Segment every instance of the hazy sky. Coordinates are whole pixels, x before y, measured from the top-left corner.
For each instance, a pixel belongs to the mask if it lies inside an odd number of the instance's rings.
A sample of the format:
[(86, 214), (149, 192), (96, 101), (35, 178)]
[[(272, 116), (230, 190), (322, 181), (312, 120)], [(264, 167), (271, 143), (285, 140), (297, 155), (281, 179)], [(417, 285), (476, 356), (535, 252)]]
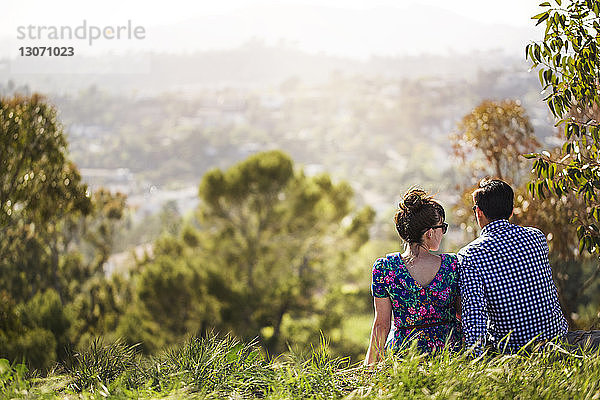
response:
[(501, 2), (494, 2), (487, 0), (422, 0), (418, 1), (394, 0), (289, 0), (269, 1), (247, 0), (190, 1), (174, 0), (155, 2), (144, 0), (105, 0), (96, 2), (77, 0), (14, 0), (5, 5), (9, 10), (0, 14), (0, 32), (5, 34), (12, 32), (11, 25), (30, 23), (35, 20), (54, 21), (58, 23), (67, 22), (85, 17), (111, 20), (116, 16), (136, 18), (148, 24), (159, 24), (176, 22), (193, 16), (223, 14), (250, 6), (261, 5), (312, 5), (329, 6), (337, 8), (366, 9), (381, 6), (401, 7), (417, 3), (454, 11), (458, 14), (487, 23), (503, 23), (517, 25), (529, 25), (528, 18), (538, 9), (539, 0), (505, 0)]
[(69, 25), (75, 27), (84, 19), (90, 24), (101, 26), (126, 24), (128, 20), (145, 28), (147, 37), (143, 41), (99, 42), (93, 47), (80, 45), (82, 51), (117, 51), (125, 49), (179, 52), (235, 47), (254, 37), (271, 44), (282, 40), (306, 51), (367, 58), (371, 54), (393, 55), (417, 53), (421, 51), (439, 52), (449, 48), (453, 51), (467, 51), (477, 48), (501, 48), (521, 52), (521, 44), (534, 38), (531, 17), (537, 12), (539, 0), (505, 0), (501, 2), (485, 0), (289, 0), (270, 1), (248, 0), (189, 1), (173, 0), (154, 2), (138, 0), (108, 0), (96, 1), (72, 0), (8, 0), (8, 12), (0, 13), (0, 56), (15, 56), (18, 46), (35, 44), (16, 40), (18, 26), (39, 25)]

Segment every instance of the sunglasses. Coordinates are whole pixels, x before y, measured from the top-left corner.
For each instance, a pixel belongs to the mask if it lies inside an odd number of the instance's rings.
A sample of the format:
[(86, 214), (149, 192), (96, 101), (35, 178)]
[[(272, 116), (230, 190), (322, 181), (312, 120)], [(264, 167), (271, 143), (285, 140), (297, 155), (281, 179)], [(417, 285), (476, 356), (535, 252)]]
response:
[(448, 228), (448, 224), (446, 223), (442, 223), (442, 224), (430, 227), (432, 228), (430, 229), (442, 228), (442, 233), (445, 234), (446, 234)]

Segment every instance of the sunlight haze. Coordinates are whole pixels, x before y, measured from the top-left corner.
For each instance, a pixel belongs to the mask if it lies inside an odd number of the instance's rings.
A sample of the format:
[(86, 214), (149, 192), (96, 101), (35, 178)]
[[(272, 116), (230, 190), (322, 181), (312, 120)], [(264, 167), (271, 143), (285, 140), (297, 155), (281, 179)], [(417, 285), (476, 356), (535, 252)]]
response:
[(500, 49), (513, 54), (521, 54), (523, 45), (536, 37), (530, 17), (536, 13), (538, 1), (509, 0), (501, 3), (464, 0), (451, 2), (436, 0), (413, 1), (305, 0), (266, 1), (230, 0), (217, 2), (176, 0), (167, 2), (118, 1), (88, 2), (62, 0), (53, 2), (27, 0), (8, 4), (8, 12), (0, 15), (0, 56), (16, 57), (16, 48), (25, 44), (16, 39), (17, 27), (33, 25), (43, 26), (80, 25), (83, 20), (100, 26), (125, 24), (130, 19), (134, 24), (144, 26), (147, 33), (146, 39), (140, 42), (108, 41), (91, 46), (81, 46), (80, 53), (93, 53), (128, 51), (146, 51), (175, 53), (234, 48), (255, 39), (270, 45), (283, 45), (314, 53), (320, 53), (357, 58), (364, 58), (374, 55), (406, 55), (426, 53), (447, 53), (479, 50)]

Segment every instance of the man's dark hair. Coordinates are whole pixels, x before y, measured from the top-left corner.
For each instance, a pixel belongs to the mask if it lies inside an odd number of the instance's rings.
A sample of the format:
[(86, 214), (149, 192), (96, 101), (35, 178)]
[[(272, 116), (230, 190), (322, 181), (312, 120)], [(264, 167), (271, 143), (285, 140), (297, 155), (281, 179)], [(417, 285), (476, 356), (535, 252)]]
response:
[(479, 188), (473, 192), (473, 197), (475, 205), (481, 210), (488, 220), (492, 221), (500, 219), (507, 219), (512, 215), (514, 204), (514, 193), (511, 187), (505, 182), (499, 179), (483, 179), (480, 183)]

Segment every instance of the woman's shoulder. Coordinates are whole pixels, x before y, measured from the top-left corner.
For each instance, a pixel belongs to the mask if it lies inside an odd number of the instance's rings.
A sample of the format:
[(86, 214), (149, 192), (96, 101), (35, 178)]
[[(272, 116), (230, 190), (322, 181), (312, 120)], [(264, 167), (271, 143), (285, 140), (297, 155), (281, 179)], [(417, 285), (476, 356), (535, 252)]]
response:
[(449, 260), (456, 261), (457, 261), (457, 254), (455, 253), (441, 253), (440, 256), (441, 257)]
[(457, 253), (441, 253), (440, 256), (442, 260), (442, 264), (445, 265), (453, 267), (452, 269), (455, 269), (458, 264), (458, 258), (456, 254)]
[(375, 267), (389, 268), (393, 268), (398, 266), (402, 264), (402, 258), (400, 252), (396, 252), (392, 253), (389, 253), (384, 256), (377, 259), (374, 264)]

